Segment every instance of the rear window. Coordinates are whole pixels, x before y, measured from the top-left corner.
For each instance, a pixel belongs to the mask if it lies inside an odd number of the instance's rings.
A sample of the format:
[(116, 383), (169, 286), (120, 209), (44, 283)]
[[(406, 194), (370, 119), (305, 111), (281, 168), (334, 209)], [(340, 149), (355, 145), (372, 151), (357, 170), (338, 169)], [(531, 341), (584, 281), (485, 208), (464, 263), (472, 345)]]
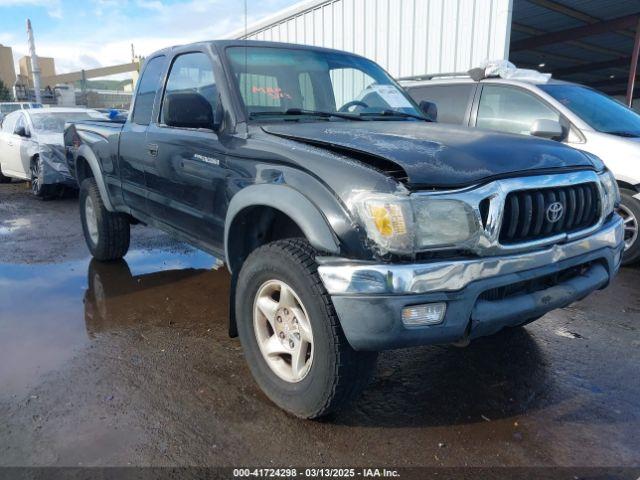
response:
[(428, 101), (436, 104), (438, 112), (437, 121), (440, 123), (463, 124), (465, 121), (466, 114), (472, 100), (472, 95), (475, 85), (473, 84), (466, 84), (462, 85), (443, 85), (423, 86), (408, 88), (408, 92), (417, 102)]

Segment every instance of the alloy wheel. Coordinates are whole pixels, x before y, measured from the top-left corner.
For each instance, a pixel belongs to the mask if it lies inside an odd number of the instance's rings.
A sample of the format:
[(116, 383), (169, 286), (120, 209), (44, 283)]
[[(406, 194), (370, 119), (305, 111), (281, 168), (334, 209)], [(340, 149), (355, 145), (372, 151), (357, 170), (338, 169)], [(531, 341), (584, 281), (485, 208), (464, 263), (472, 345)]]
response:
[(296, 292), (286, 283), (279, 280), (269, 280), (260, 287), (254, 301), (253, 316), (254, 331), (259, 348), (266, 363), (277, 376), (290, 383), (296, 383), (305, 378), (311, 367), (313, 359), (313, 335), (310, 322), (305, 308)]
[(39, 162), (37, 159), (31, 163), (30, 171), (31, 177), (31, 188), (32, 192), (36, 195), (40, 192), (40, 173)]
[(623, 218), (624, 228), (624, 233), (625, 251), (629, 249), (636, 241), (638, 237), (639, 228), (638, 224), (638, 220), (630, 209), (623, 204), (620, 204), (618, 208), (617, 213)]
[(87, 230), (92, 241), (94, 245), (98, 244), (99, 237), (98, 230), (97, 219), (93, 201), (91, 196), (87, 196), (85, 200), (84, 211), (85, 215), (85, 219)]

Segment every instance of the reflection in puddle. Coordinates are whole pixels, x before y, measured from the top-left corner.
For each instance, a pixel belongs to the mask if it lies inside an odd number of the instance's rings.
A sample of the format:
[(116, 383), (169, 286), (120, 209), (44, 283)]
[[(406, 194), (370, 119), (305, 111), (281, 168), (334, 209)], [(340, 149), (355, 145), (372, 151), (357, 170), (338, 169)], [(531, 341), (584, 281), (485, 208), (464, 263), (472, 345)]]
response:
[(134, 329), (150, 329), (156, 327), (166, 327), (190, 329), (209, 328), (213, 318), (228, 318), (228, 273), (214, 257), (195, 251), (185, 254), (173, 254), (161, 251), (147, 252), (132, 251), (122, 262), (106, 263), (86, 260), (59, 264), (39, 265), (0, 264), (0, 386), (0, 399), (23, 394), (36, 384), (41, 375), (60, 368), (97, 336), (104, 333), (115, 334)]

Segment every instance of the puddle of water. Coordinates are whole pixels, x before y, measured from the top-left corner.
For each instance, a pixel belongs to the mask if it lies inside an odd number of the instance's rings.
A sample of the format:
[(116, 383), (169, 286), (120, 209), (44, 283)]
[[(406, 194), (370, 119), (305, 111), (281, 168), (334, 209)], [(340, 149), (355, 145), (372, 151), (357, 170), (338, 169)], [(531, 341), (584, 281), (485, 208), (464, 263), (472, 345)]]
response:
[(226, 270), (215, 257), (194, 250), (189, 253), (146, 252), (131, 251), (123, 261), (108, 263), (86, 260), (58, 264), (32, 265), (0, 264), (0, 386), (0, 398), (24, 395), (46, 373), (60, 368), (99, 335), (119, 333), (128, 329), (172, 325), (188, 328), (199, 321), (204, 322), (213, 315), (227, 315), (229, 277)]
[(0, 226), (0, 235), (7, 235), (21, 229), (29, 227), (31, 224), (31, 220), (27, 218), (19, 218), (15, 219), (12, 219), (4, 222), (4, 224)]

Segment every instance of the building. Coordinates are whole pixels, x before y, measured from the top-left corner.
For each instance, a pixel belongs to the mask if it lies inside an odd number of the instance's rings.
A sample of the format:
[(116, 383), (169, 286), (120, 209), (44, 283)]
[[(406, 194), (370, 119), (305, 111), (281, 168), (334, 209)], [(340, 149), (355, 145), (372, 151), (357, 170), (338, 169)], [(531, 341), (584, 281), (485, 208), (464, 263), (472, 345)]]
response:
[(8, 89), (12, 89), (12, 88), (15, 83), (16, 79), (16, 75), (12, 51), (11, 47), (0, 45), (0, 79)]
[(248, 27), (232, 33), (231, 37), (309, 44), (351, 51), (373, 59), (396, 77), (426, 76), (440, 73), (465, 72), (487, 59), (508, 59), (520, 67), (533, 68), (552, 73), (554, 77), (586, 84), (627, 101), (640, 96), (640, 87), (635, 82), (637, 78), (637, 61), (640, 50), (640, 2), (635, 0), (306, 0)]
[[(24, 56), (19, 59), (19, 69), (21, 80), (27, 84), (29, 88), (33, 88), (33, 81), (31, 63), (31, 56)], [(38, 61), (41, 73), (41, 78), (50, 77), (56, 75), (54, 58), (38, 56)]]

